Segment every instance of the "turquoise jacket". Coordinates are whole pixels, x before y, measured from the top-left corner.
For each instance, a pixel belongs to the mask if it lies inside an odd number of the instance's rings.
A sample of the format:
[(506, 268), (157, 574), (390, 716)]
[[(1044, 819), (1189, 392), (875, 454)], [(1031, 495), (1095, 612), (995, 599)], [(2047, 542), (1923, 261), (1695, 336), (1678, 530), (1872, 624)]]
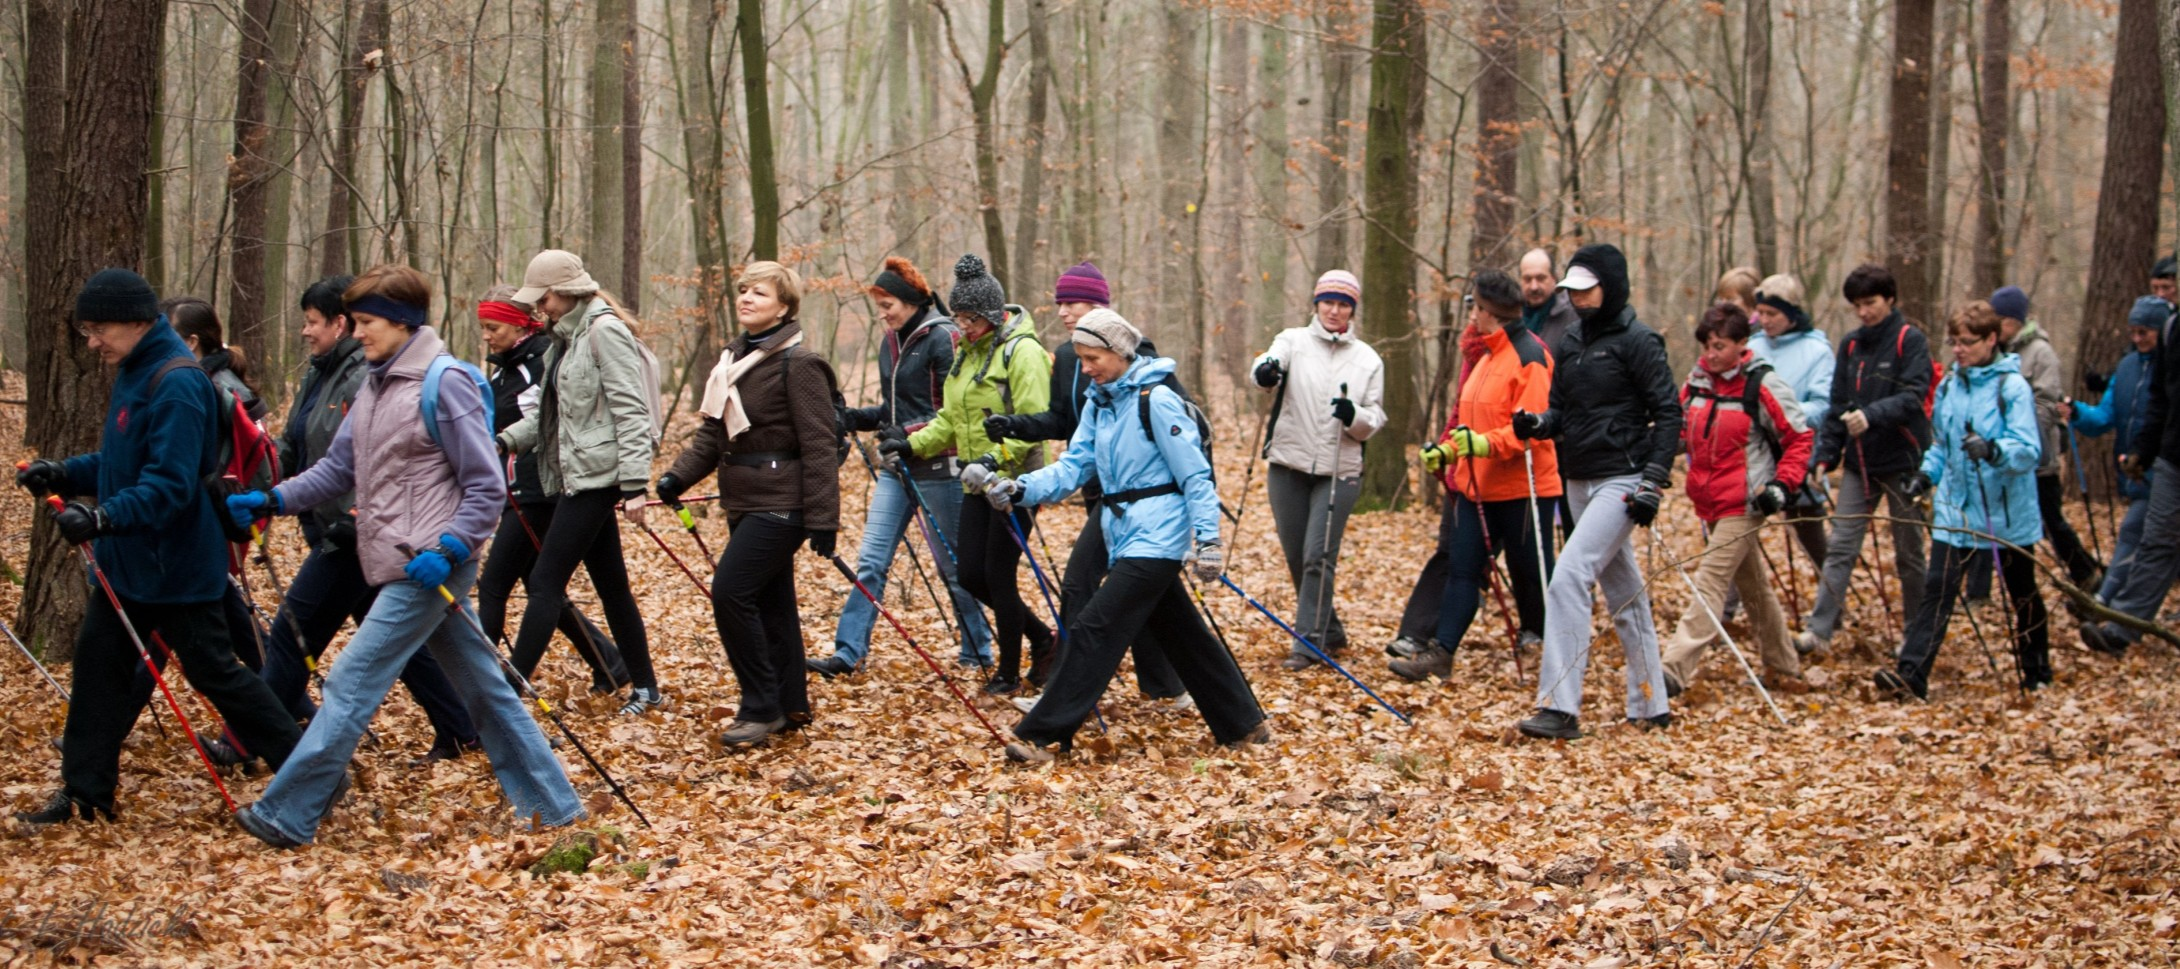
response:
[[(1112, 383), (1094, 386), (1087, 393), (1086, 408), (1066, 449), (1053, 464), (1023, 476), (1021, 505), (1047, 504), (1065, 497), (1095, 478), (1107, 496), (1177, 484), (1181, 493), (1154, 495), (1120, 505), (1100, 505), (1109, 562), (1127, 558), (1184, 560), (1193, 542), (1216, 542), (1219, 537), (1219, 502), (1196, 422), (1173, 389), (1161, 384), (1176, 366), (1169, 358), (1143, 357)], [(1145, 426), (1139, 396), (1148, 393), (1149, 421)]]
[(1790, 330), (1774, 340), (1761, 330), (1750, 338), (1748, 345), (1758, 358), (1770, 362), (1774, 372), (1792, 387), (1805, 421), (1813, 430), (1822, 426), (1831, 404), (1832, 384), (1836, 363), (1833, 349), (1824, 334), (1806, 326)]
[[(2026, 549), (2043, 539), (2034, 474), (2042, 455), (2033, 388), (2020, 372), (2018, 355), (2007, 353), (1986, 366), (1964, 369), (1954, 364), (1940, 384), (1932, 416), (1934, 442), (1924, 453), (1921, 470), (1933, 483), (1933, 540), (1960, 547), (1978, 547), (1987, 541), (1960, 529), (1992, 535)], [(1971, 430), (1999, 447), (1996, 464), (1970, 460), (1962, 449)]]

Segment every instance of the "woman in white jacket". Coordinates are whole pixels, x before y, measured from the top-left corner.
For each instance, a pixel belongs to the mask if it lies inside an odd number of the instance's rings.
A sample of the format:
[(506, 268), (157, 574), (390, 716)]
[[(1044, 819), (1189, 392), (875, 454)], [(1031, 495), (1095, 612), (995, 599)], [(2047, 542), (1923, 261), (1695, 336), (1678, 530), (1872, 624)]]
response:
[[(1307, 326), (1283, 330), (1252, 365), (1253, 382), (1275, 395), (1263, 455), (1270, 463), (1267, 478), (1268, 501), (1297, 596), (1297, 628), (1328, 652), (1345, 648), (1348, 636), (1338, 619), (1333, 588), (1340, 545), (1348, 515), (1359, 497), (1363, 443), (1384, 427), (1382, 361), (1376, 352), (1353, 333), (1361, 287), (1353, 274), (1335, 268), (1319, 277), (1313, 295), (1315, 313)], [(1318, 660), (1297, 642), (1283, 664), (1288, 670), (1303, 671)]]

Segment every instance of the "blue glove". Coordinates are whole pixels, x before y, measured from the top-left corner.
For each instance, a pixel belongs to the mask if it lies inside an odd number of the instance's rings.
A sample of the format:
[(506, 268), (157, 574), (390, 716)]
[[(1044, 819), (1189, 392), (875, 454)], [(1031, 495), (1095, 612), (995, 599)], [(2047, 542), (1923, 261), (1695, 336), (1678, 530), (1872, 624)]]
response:
[(280, 513), (284, 508), (277, 493), (269, 491), (252, 491), (228, 495), (224, 500), (229, 517), (239, 529), (247, 531), (261, 518)]
[(465, 544), (452, 534), (441, 534), (440, 543), (413, 556), (404, 567), (404, 572), (409, 579), (426, 588), (435, 588), (443, 585), (451, 573), (454, 566), (469, 557), (469, 551)]

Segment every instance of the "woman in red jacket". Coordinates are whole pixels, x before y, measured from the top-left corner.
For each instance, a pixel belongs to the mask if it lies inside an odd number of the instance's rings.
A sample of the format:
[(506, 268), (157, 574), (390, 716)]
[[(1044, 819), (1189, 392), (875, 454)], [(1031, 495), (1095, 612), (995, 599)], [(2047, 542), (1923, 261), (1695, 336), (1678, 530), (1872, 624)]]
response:
[(1541, 340), (1519, 325), (1523, 304), (1517, 284), (1502, 272), (1488, 271), (1478, 274), (1472, 286), (1473, 304), (1463, 341), (1464, 351), (1474, 348), (1474, 362), (1465, 359), (1457, 406), (1445, 437), (1420, 453), (1426, 471), (1438, 475), (1455, 497), (1453, 514), (1441, 517), (1442, 543), (1448, 551), (1448, 579), (1440, 606), (1436, 639), (1413, 657), (1393, 660), (1388, 669), (1405, 679), (1450, 678), (1453, 655), (1474, 618), (1495, 557), (1504, 551), (1519, 612), (1541, 629), (1544, 609), (1544, 576), (1551, 566), (1548, 543), (1539, 543), (1537, 528), (1562, 492), (1554, 443), (1550, 439), (1517, 440), (1510, 425), (1515, 410), (1548, 410), (1553, 363)]
[(1723, 636), (1717, 624), (1729, 585), (1738, 590), (1774, 688), (1803, 689), (1798, 656), (1790, 641), (1786, 619), (1773, 590), (1760, 545), (1764, 517), (1779, 513), (1802, 482), (1813, 442), (1791, 385), (1746, 349), (1751, 330), (1747, 314), (1736, 304), (1721, 301), (1706, 311), (1695, 332), (1702, 354), (1681, 394), (1684, 417), (1681, 440), (1688, 456), (1686, 489), (1709, 533), (1706, 548), (1692, 576), (1697, 598), (1682, 615), (1676, 633), (1663, 645), (1662, 658), (1668, 697), (1676, 697), (1693, 678), (1704, 650)]

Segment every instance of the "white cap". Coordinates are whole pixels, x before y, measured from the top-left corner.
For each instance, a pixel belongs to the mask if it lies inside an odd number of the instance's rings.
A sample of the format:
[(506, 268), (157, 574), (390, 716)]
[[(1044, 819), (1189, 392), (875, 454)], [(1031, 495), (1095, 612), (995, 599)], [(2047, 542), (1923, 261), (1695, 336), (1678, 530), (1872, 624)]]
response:
[(510, 298), (515, 302), (534, 306), (547, 292), (582, 293), (595, 292), (599, 287), (586, 271), (579, 256), (566, 251), (549, 249), (541, 252), (532, 259), (526, 270), (522, 287)]
[(1600, 280), (1587, 266), (1578, 264), (1570, 267), (1566, 275), (1558, 284), (1559, 289), (1574, 291), (1585, 291), (1600, 285)]

